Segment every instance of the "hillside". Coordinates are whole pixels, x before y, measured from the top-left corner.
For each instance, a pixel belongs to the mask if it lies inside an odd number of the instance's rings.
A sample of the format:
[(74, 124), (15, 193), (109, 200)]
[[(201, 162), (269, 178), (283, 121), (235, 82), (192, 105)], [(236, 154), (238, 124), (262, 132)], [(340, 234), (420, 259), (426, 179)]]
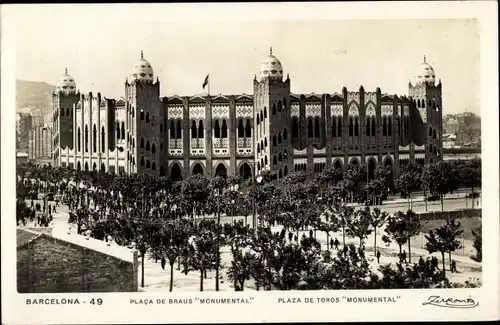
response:
[(31, 112), (38, 110), (42, 113), (50, 113), (52, 110), (52, 93), (55, 87), (45, 82), (37, 82), (20, 80), (16, 80), (16, 111), (24, 110), (26, 107)]

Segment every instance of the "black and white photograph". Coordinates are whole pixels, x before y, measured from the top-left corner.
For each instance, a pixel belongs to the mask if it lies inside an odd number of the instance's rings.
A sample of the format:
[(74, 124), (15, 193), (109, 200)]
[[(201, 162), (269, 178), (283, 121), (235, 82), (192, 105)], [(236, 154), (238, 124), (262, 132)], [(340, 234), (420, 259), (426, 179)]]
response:
[[(242, 294), (335, 291), (331, 303), (341, 303), (351, 290), (358, 293), (405, 289), (379, 302), (397, 303), (406, 290), (427, 289), (438, 295), (430, 304), (474, 309), (479, 302), (462, 293), (445, 302), (439, 300), (439, 292), (484, 288), (485, 260), (498, 264), (498, 255), (482, 255), (486, 245), (499, 242), (484, 240), (483, 216), (498, 218), (498, 201), (489, 201), (482, 182), (498, 182), (485, 163), (485, 155), (496, 155), (484, 146), (484, 123), (498, 107), (483, 99), (481, 24), (475, 17), (394, 19), (272, 19), (268, 13), (285, 9), (274, 2), (266, 11), (265, 20), (201, 19), (203, 4), (190, 19), (148, 19), (147, 14), (159, 16), (150, 5), (103, 6), (95, 5), (28, 6), (16, 11), (14, 55), (15, 103), (1, 110), (15, 111), (15, 127), (1, 134), (15, 145), (15, 167), (2, 171), (2, 189), (7, 177), (14, 186), (8, 200), (16, 205), (1, 217), (10, 221), (2, 233), (15, 231), (15, 261), (15, 293), (31, 297), (26, 304), (39, 304), (52, 294), (93, 294), (86, 304), (105, 305), (101, 293), (153, 294), (185, 304), (191, 299), (247, 299)], [(292, 302), (295, 296), (285, 295), (276, 302)], [(179, 12), (181, 4), (159, 6)], [(487, 216), (488, 203), (497, 212)], [(14, 154), (6, 150), (2, 142), (2, 156)]]

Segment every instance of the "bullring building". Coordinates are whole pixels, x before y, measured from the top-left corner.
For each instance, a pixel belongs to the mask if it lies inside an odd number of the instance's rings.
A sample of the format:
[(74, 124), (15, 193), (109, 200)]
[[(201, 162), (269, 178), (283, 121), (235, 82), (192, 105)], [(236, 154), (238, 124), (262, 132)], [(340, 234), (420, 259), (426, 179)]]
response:
[(116, 99), (108, 98), (98, 93), (81, 94), (77, 90), (75, 80), (66, 72), (59, 80), (53, 94), (53, 119), (54, 123), (53, 154), (54, 165), (83, 170), (95, 170), (119, 173), (151, 173), (177, 180), (197, 173), (210, 177), (217, 175), (240, 175), (246, 178), (266, 170), (274, 171), (279, 178), (295, 171), (317, 173), (332, 166), (345, 170), (354, 165), (367, 165), (370, 178), (378, 165), (391, 166), (394, 176), (398, 176), (400, 168), (411, 161), (424, 164), (440, 159), (442, 147), (442, 86), (440, 81), (436, 84), (434, 69), (424, 60), (418, 67), (416, 79), (408, 84), (408, 96), (383, 94), (380, 88), (368, 92), (362, 87), (355, 90), (342, 89), (338, 92), (322, 94), (299, 94), (291, 92), (291, 80), (279, 60), (271, 51), (260, 66), (260, 73), (253, 78), (253, 94), (206, 95), (160, 97), (160, 81), (155, 76), (151, 64), (141, 55), (124, 84), (125, 92), (123, 97)]

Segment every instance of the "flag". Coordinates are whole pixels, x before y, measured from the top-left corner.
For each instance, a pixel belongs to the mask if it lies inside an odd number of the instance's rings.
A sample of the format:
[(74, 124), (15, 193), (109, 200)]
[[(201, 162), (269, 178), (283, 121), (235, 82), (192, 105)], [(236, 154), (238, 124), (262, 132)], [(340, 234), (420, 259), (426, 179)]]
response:
[(202, 85), (203, 90), (205, 87), (206, 86), (207, 86), (209, 79), (209, 75), (207, 75)]

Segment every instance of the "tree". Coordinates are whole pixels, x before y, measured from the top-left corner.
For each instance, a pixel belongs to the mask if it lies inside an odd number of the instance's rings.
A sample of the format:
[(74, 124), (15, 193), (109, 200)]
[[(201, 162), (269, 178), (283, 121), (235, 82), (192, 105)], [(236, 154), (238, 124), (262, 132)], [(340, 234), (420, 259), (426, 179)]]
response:
[(341, 182), (341, 186), (345, 188), (350, 194), (352, 201), (361, 201), (365, 193), (363, 191), (367, 188), (363, 185), (365, 185), (367, 176), (366, 169), (364, 166), (351, 166), (345, 174)]
[(150, 245), (152, 252), (155, 256), (167, 258), (170, 266), (170, 287), (169, 291), (172, 292), (173, 288), (173, 270), (175, 261), (183, 255), (186, 255), (186, 250), (188, 246), (188, 240), (191, 232), (190, 229), (190, 223), (184, 219), (173, 219), (169, 220), (164, 220), (152, 235)]
[(192, 234), (188, 241), (189, 245), (185, 252), (184, 258), (185, 262), (184, 269), (185, 274), (191, 270), (196, 270), (200, 271), (200, 291), (203, 291), (203, 282), (205, 271), (214, 268), (216, 265), (217, 252), (216, 237), (216, 229), (217, 225), (214, 221), (202, 220), (194, 226)]
[(378, 228), (384, 225), (387, 220), (388, 216), (388, 214), (386, 211), (382, 211), (378, 208), (374, 208), (371, 213), (371, 225), (374, 229), (374, 256), (376, 255), (377, 249), (377, 228)]
[(254, 256), (248, 252), (243, 252), (243, 249), (250, 249), (253, 233), (247, 224), (244, 225), (242, 221), (237, 222), (232, 224), (225, 224), (223, 228), (223, 233), (230, 248), (232, 256), (232, 261), (228, 273), (229, 277), (234, 280), (234, 287), (235, 291), (243, 291), (245, 280), (251, 276), (254, 263)]
[(451, 256), (453, 251), (457, 250), (457, 249), (461, 248), (460, 240), (459, 239), (462, 234), (463, 234), (463, 230), (461, 228), (461, 223), (455, 219), (451, 218), (447, 218), (449, 219), (446, 219), (446, 224), (445, 224), (448, 229), (447, 246), (447, 251), (449, 255), (449, 262), (450, 264), (452, 260)]
[(408, 251), (409, 263), (411, 263), (411, 238), (419, 233), (422, 227), (422, 225), (419, 216), (415, 214), (412, 210), (408, 210), (404, 215), (405, 226), (407, 235), (408, 245)]
[(471, 188), (472, 209), (474, 206), (474, 189), (481, 186), (481, 162), (477, 158), (473, 160), (461, 165), (459, 168), (460, 179), (463, 186)]
[(476, 255), (474, 257), (473, 255), (473, 260), (480, 262), (482, 261), (482, 234), (481, 227), (471, 230), (474, 237), (473, 246), (474, 247), (476, 251)]
[(453, 168), (451, 164), (445, 161), (439, 161), (439, 162), (425, 166), (422, 177), (422, 181), (425, 183), (425, 187), (429, 189), (432, 194), (439, 195), (441, 203), (441, 211), (444, 211), (444, 196), (449, 193), (451, 193), (457, 189), (458, 189), (458, 183), (459, 175), (457, 170)]
[(399, 178), (396, 182), (396, 186), (401, 192), (405, 193), (408, 197), (408, 208), (412, 210), (412, 193), (420, 188), (421, 182), (421, 174), (422, 172), (420, 166), (412, 163), (402, 170)]
[(402, 252), (402, 246), (406, 243), (408, 239), (405, 221), (404, 212), (399, 211), (393, 216), (389, 217), (385, 230), (387, 235), (383, 235), (382, 239), (387, 245), (394, 241), (398, 244), (399, 248), (399, 254), (403, 253)]
[(414, 289), (437, 288), (444, 279), (442, 273), (432, 268), (429, 262), (422, 263), (404, 266), (399, 263), (396, 264), (396, 268), (392, 268), (390, 264), (380, 266), (379, 270), (382, 275), (382, 279), (375, 276), (372, 278), (373, 286), (380, 289)]
[(352, 237), (356, 237), (360, 239), (360, 248), (364, 247), (363, 241), (372, 231), (370, 228), (372, 219), (370, 209), (369, 207), (365, 207), (364, 209), (360, 209), (355, 211), (352, 216), (348, 221), (348, 232)]
[(381, 201), (383, 196), (386, 192), (386, 185), (383, 179), (374, 179), (369, 181), (366, 185), (366, 189), (367, 193), (371, 194), (375, 198), (375, 202), (372, 203), (376, 204), (379, 204)]
[(339, 209), (339, 213), (338, 215), (340, 219), (340, 226), (342, 229), (343, 242), (343, 246), (346, 246), (345, 239), (346, 229), (350, 223), (350, 219), (351, 219), (354, 213), (354, 208), (350, 206), (342, 205)]

